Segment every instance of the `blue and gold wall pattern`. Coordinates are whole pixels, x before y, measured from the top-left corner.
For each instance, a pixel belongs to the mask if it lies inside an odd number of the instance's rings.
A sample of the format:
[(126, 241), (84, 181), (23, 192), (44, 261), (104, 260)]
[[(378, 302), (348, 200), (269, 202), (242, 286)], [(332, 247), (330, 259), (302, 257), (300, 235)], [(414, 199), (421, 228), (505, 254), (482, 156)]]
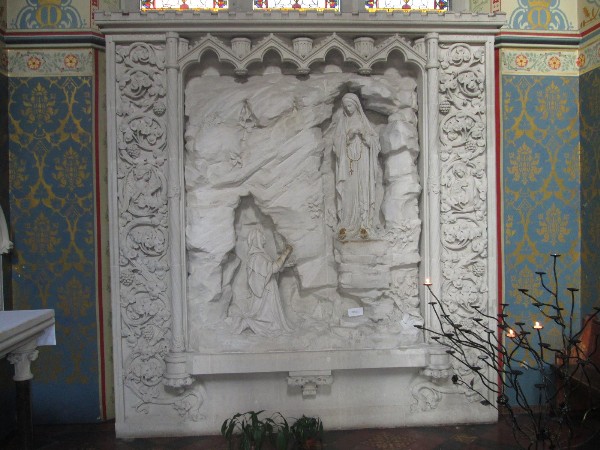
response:
[(72, 5), (72, 0), (26, 0), (26, 5), (18, 13), (16, 19), (15, 28), (24, 30), (31, 29), (47, 29), (58, 28), (62, 29), (79, 28), (86, 26), (85, 22), (82, 18), (79, 11)]
[[(600, 279), (598, 275), (600, 271), (600, 126), (600, 67), (595, 68), (581, 75), (580, 82), (581, 114), (581, 158), (582, 162), (581, 175), (582, 231), (582, 293), (583, 299), (582, 314), (589, 314), (594, 306), (598, 306), (600, 299), (597, 294), (600, 290)], [(596, 54), (600, 49), (600, 45), (596, 45)]]
[(566, 14), (561, 8), (561, 0), (518, 0), (518, 5), (511, 14), (508, 20), (508, 27), (520, 30), (548, 30), (561, 31), (572, 30), (576, 27), (569, 22)]
[[(550, 271), (550, 253), (560, 253), (559, 276), (562, 287), (580, 287), (580, 230), (579, 120), (578, 95), (579, 85), (577, 77), (530, 75), (504, 75), (502, 81), (503, 157), (503, 208), (505, 301), (510, 304), (508, 312), (513, 321), (522, 321), (528, 324), (540, 319), (538, 310), (531, 306), (531, 301), (518, 293), (519, 288), (528, 288), (536, 295), (543, 294), (535, 271)], [(551, 332), (558, 338), (559, 329)]]
[[(511, 323), (522, 321), (530, 328), (536, 320), (543, 322), (548, 342), (559, 344), (562, 331), (543, 317), (528, 298), (518, 292), (519, 287), (529, 289), (531, 294), (540, 298), (544, 294), (537, 271), (551, 272), (551, 253), (561, 254), (558, 267), (562, 301), (569, 299), (566, 287), (580, 287), (581, 279), (580, 236), (579, 102), (579, 87), (576, 51), (555, 51), (511, 49), (501, 51), (501, 69), (502, 177), (504, 303), (510, 304), (505, 310)], [(534, 371), (526, 370), (528, 364), (535, 363), (523, 354), (523, 373), (521, 382), (525, 392), (534, 404), (538, 400), (535, 384), (540, 382)], [(579, 317), (579, 304), (575, 312)]]
[[(45, 368), (37, 373), (34, 385), (35, 412), (41, 422), (69, 422), (96, 421), (99, 415), (98, 394), (98, 360), (95, 287), (96, 283), (94, 209), (94, 164), (92, 108), (93, 80), (90, 76), (55, 76), (51, 77), (16, 77), (10, 79), (9, 122), (10, 188), (11, 225), (15, 230), (13, 264), (13, 295), (15, 308), (55, 308), (57, 324), (57, 345), (41, 352), (36, 366)], [(31, 56), (26, 60), (35, 67), (44, 58)], [(71, 406), (75, 400), (77, 408)]]

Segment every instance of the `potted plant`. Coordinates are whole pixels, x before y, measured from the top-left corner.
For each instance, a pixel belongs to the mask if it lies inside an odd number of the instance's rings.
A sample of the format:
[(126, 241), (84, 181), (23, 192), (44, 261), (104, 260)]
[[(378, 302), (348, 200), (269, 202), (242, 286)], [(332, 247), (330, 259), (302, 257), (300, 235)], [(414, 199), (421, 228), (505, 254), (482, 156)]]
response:
[[(237, 449), (242, 450), (261, 450), (264, 444), (274, 438), (275, 430), (279, 428), (279, 424), (271, 418), (261, 418), (259, 417), (265, 410), (259, 411), (250, 411), (243, 413), (237, 413), (230, 418), (224, 421), (221, 428), (221, 433), (228, 442), (228, 449), (232, 450), (236, 442), (238, 443)], [(285, 423), (285, 419), (282, 418)]]
[(302, 417), (298, 419), (291, 425), (290, 430), (293, 440), (293, 448), (300, 450), (314, 450), (322, 447), (323, 424), (318, 417), (307, 417), (303, 415)]

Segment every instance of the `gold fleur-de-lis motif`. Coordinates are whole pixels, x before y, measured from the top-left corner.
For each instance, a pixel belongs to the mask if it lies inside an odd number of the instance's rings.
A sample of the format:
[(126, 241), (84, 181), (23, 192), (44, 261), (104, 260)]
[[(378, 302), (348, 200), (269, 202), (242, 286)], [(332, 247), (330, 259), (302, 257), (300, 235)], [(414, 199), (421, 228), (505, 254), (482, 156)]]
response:
[(74, 277), (58, 288), (58, 307), (66, 317), (78, 319), (86, 316), (91, 308), (91, 303), (80, 301), (80, 299), (85, 299), (90, 298), (91, 295), (89, 287), (84, 285), (78, 278)]
[(523, 294), (515, 293), (518, 289), (525, 288), (529, 290), (529, 294), (535, 297), (539, 297), (542, 293), (539, 276), (528, 266), (524, 265), (522, 270), (519, 271), (518, 275), (511, 276), (511, 287), (510, 291), (511, 295), (514, 295), (514, 305), (524, 305), (528, 306), (531, 304), (531, 300)]
[(25, 98), (23, 102), (24, 110), (24, 114), (28, 119), (32, 123), (38, 124), (49, 121), (56, 112), (55, 107), (55, 100), (54, 95), (49, 95), (46, 89), (39, 83), (32, 91), (28, 98)]
[[(579, 175), (579, 155), (581, 151), (579, 147), (577, 153), (565, 153), (564, 158), (565, 163), (563, 169), (566, 175), (568, 175), (569, 179), (573, 181), (577, 179)], [(580, 144), (577, 146), (580, 147)]]
[(539, 154), (534, 154), (531, 148), (524, 143), (518, 150), (516, 154), (509, 154), (510, 165), (507, 170), (514, 178), (514, 182), (520, 182), (524, 185), (526, 185), (530, 182), (536, 182), (536, 176), (540, 174), (542, 170), (539, 166)]
[(28, 249), (32, 253), (36, 253), (42, 256), (49, 254), (55, 251), (60, 242), (58, 235), (58, 224), (52, 221), (42, 212), (25, 230), (25, 237), (24, 241)]
[(568, 111), (568, 96), (553, 82), (543, 91), (538, 93), (538, 105), (536, 109), (542, 115), (542, 119), (552, 121), (561, 120)]
[(505, 243), (510, 246), (511, 240), (515, 235), (516, 231), (514, 227), (514, 216), (512, 215), (507, 215), (504, 223), (504, 227)]
[(71, 147), (70, 147), (55, 166), (56, 172), (53, 176), (63, 188), (67, 188), (71, 190), (83, 187), (84, 180), (89, 177), (86, 163), (82, 157)]
[(543, 242), (550, 242), (553, 246), (560, 242), (565, 242), (565, 236), (570, 233), (569, 224), (569, 218), (567, 214), (562, 214), (560, 209), (553, 203), (551, 207), (547, 210), (545, 214), (540, 214), (539, 219), (540, 227), (537, 231), (542, 238)]

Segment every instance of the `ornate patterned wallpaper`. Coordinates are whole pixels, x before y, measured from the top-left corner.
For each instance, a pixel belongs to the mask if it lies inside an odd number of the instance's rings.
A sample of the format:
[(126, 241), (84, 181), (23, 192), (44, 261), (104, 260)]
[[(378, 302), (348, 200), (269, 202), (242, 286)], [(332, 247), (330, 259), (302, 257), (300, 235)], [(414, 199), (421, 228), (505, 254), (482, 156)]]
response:
[(576, 76), (579, 74), (579, 67), (581, 63), (578, 59), (579, 55), (576, 49), (547, 50), (531, 47), (533, 48), (517, 48), (503, 49), (500, 55), (500, 67), (502, 75), (522, 75), (520, 74), (535, 75)]
[(19, 0), (12, 2), (11, 7), (8, 12), (8, 25), (10, 29), (30, 30), (57, 29), (74, 29), (89, 28), (90, 6), (91, 2), (88, 0)]
[(503, 10), (511, 13), (508, 17), (508, 27), (513, 29), (539, 31), (568, 31), (577, 29), (577, 2), (572, 0), (503, 0), (502, 4)]
[(600, 0), (579, 0), (579, 27), (581, 31), (585, 31), (599, 24), (600, 22)]
[[(579, 112), (578, 104), (579, 86), (578, 77), (505, 74), (501, 81), (503, 193), (504, 267), (505, 301), (510, 304), (508, 312), (512, 319), (530, 323), (536, 319), (535, 310), (516, 290), (526, 287), (536, 294), (541, 294), (537, 271), (549, 271), (550, 253), (558, 253), (563, 255), (560, 259), (560, 281), (563, 289), (569, 286), (579, 287), (581, 283), (580, 242), (580, 221)], [(551, 331), (558, 336), (558, 330)]]
[(10, 198), (11, 226), (15, 229), (13, 259), (13, 299), (15, 308), (55, 308), (57, 323), (57, 345), (41, 352), (36, 366), (45, 370), (37, 372), (34, 385), (35, 413), (44, 422), (76, 422), (97, 420), (100, 411), (98, 390), (99, 380), (98, 353), (95, 204), (95, 158), (93, 140), (94, 83), (92, 50), (59, 50), (55, 51), (9, 51), (10, 70), (8, 115), (9, 119)]
[(16, 30), (27, 30), (88, 29), (93, 27), (93, 12), (98, 10), (109, 11), (120, 10), (120, 0), (11, 0), (6, 19), (9, 29)]
[(12, 77), (63, 76), (90, 76), (94, 74), (93, 51), (89, 49), (61, 49), (59, 50), (46, 50), (42, 51), (30, 50), (14, 50), (9, 52), (8, 69)]
[(600, 131), (598, 125), (600, 121), (600, 68), (596, 68), (583, 74), (580, 79), (581, 117), (581, 156), (582, 164), (581, 171), (582, 233), (582, 293), (583, 297), (582, 314), (590, 313), (593, 306), (597, 306), (599, 302), (598, 295), (600, 291), (600, 280), (598, 276), (600, 270)]
[(580, 72), (582, 74), (600, 67), (600, 33), (597, 34), (584, 42), (579, 52), (579, 58)]

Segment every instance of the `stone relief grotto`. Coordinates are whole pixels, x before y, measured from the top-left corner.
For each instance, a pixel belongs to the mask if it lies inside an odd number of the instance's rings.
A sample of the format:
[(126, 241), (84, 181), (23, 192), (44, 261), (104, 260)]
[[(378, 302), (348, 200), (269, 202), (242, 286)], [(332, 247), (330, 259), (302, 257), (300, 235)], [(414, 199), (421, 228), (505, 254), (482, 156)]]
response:
[(456, 320), (468, 326), (477, 308), (495, 315), (497, 286), (494, 111), (493, 96), (493, 35), (503, 22), (503, 15), (459, 14), (331, 14), (324, 32), (316, 11), (260, 14), (233, 10), (227, 13), (204, 11), (129, 13), (96, 13), (95, 20), (107, 37), (107, 94), (112, 303), (118, 437), (218, 433), (222, 422), (236, 412), (262, 409), (290, 416), (318, 415), (329, 428), (494, 421), (495, 412), (469, 397), (449, 380), (456, 369), (445, 349), (414, 326), (434, 324), (425, 278)]
[(400, 58), (391, 58), (381, 74), (368, 77), (343, 72), (338, 65), (324, 64), (323, 72), (304, 79), (282, 73), (279, 67), (267, 66), (261, 76), (250, 76), (245, 84), (221, 75), (207, 63), (185, 86), (185, 159), (187, 284), (190, 348), (196, 351), (315, 350), (337, 348), (391, 348), (423, 341), (414, 325), (424, 323), (419, 307), (418, 276), (420, 230), (419, 198), (421, 191), (417, 162), (420, 153), (417, 125), (418, 107), (415, 76), (402, 70)]

